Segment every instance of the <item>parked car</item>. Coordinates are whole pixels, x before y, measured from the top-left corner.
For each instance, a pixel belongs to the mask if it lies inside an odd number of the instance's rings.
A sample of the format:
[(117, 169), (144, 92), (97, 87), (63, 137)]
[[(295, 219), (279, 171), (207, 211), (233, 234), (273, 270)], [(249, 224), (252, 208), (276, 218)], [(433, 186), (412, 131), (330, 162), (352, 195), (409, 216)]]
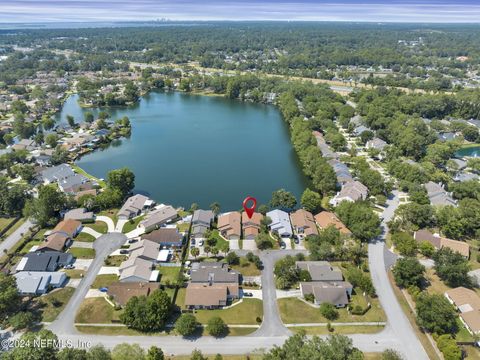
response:
[(68, 264), (64, 266), (64, 269), (73, 269), (76, 267), (72, 264)]
[(294, 239), (294, 243), (297, 244), (299, 244), (300, 241), (299, 241), (298, 237)]
[(130, 244), (135, 243), (139, 240), (135, 239), (132, 239), (128, 240), (129, 245)]
[(282, 249), (286, 249), (286, 243), (282, 241), (280, 243), (280, 248)]
[(120, 254), (125, 255), (129, 253), (129, 251), (125, 249), (121, 249), (123, 250), (120, 250)]
[(203, 246), (204, 245), (204, 241), (203, 240), (199, 240), (198, 244), (199, 246)]
[(244, 292), (243, 295), (245, 297), (253, 297), (253, 294), (250, 292)]
[(191, 240), (191, 245), (195, 245), (196, 241), (193, 237)]

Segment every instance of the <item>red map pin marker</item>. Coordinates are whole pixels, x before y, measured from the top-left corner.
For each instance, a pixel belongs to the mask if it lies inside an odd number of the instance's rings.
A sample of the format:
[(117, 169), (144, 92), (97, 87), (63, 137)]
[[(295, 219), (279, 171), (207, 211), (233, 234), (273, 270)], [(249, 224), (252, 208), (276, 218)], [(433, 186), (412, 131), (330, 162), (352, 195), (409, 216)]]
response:
[[(250, 196), (249, 196), (245, 198), (243, 202), (243, 207), (249, 218), (252, 218), (253, 215), (255, 210), (257, 201), (256, 200), (254, 197)], [(252, 204), (249, 208), (248, 204), (250, 201)]]

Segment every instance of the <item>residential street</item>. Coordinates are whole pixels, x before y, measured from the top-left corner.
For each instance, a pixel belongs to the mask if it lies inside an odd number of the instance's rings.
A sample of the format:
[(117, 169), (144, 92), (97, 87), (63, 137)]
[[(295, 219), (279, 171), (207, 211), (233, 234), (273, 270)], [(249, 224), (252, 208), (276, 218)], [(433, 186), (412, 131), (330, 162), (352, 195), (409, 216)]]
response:
[(0, 253), (3, 254), (5, 250), (7, 251), (11, 249), (22, 237), (21, 233), (22, 234), (25, 234), (28, 230), (30, 227), (34, 225), (30, 220), (26, 220), (23, 224), (18, 227), (13, 233), (0, 243)]
[[(76, 334), (77, 332), (74, 326), (75, 316), (91, 285), (100, 269), (104, 264), (104, 260), (109, 254), (123, 245), (127, 239), (125, 235), (120, 233), (108, 233), (101, 236), (95, 241), (93, 246), (96, 251), (96, 257), (92, 262), (85, 276), (81, 281), (67, 305), (54, 322), (47, 327), (58, 335), (65, 334)], [(91, 338), (91, 336), (86, 336), (86, 338)]]

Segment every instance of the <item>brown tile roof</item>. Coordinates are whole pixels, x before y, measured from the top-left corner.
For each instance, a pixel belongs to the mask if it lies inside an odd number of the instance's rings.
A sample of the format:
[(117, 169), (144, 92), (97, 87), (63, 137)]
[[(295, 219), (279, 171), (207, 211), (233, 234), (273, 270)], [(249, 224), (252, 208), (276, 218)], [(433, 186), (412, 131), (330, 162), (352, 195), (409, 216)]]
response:
[(149, 240), (161, 245), (161, 244), (180, 243), (182, 242), (183, 236), (176, 228), (160, 228), (162, 229), (155, 230), (147, 234), (142, 235), (142, 239)]
[(468, 258), (470, 253), (470, 249), (469, 245), (465, 242), (461, 241), (453, 240), (435, 235), (429, 231), (424, 229), (422, 230), (418, 230), (414, 235), (415, 240), (418, 242), (428, 241), (430, 243), (437, 249), (445, 247), (449, 248), (453, 251), (460, 253), (463, 256)]
[(58, 232), (63, 233), (67, 235), (72, 238), (75, 234), (76, 230), (83, 224), (81, 222), (76, 220), (71, 219), (67, 219), (58, 223), (52, 231), (54, 233)]
[(422, 243), (420, 242), (426, 241), (432, 244), (436, 249), (440, 249), (441, 245), (440, 244), (440, 238), (436, 236), (433, 235), (430, 231), (424, 229), (420, 230), (419, 230), (414, 233), (414, 238), (417, 242)]
[(295, 229), (299, 228), (303, 228), (305, 236), (312, 235), (318, 235), (318, 231), (315, 223), (313, 215), (309, 212), (303, 209), (300, 209), (290, 215), (292, 224)]
[(346, 235), (350, 235), (351, 231), (346, 227), (334, 213), (326, 211), (322, 211), (314, 217), (316, 222), (319, 226), (319, 227), (323, 229), (328, 227), (332, 225), (336, 227), (342, 234)]
[(188, 306), (225, 306), (227, 301), (228, 289), (227, 284), (212, 284), (214, 285), (203, 284), (189, 283), (186, 290), (185, 305)]
[(231, 235), (236, 235), (241, 236), (241, 213), (234, 211), (229, 213), (223, 214), (218, 217), (218, 229), (221, 233), (225, 233), (227, 237)]
[(128, 300), (134, 296), (150, 295), (154, 290), (160, 289), (160, 283), (156, 282), (128, 282), (124, 283), (120, 282), (109, 284), (108, 289), (108, 295), (110, 295), (114, 298), (115, 302), (122, 306), (124, 306), (128, 301)]
[(44, 250), (49, 249), (51, 250), (62, 251), (66, 245), (67, 241), (71, 238), (62, 233), (55, 233), (53, 234), (52, 234), (47, 237), (45, 242), (44, 242), (40, 245), (39, 246), (37, 250)]

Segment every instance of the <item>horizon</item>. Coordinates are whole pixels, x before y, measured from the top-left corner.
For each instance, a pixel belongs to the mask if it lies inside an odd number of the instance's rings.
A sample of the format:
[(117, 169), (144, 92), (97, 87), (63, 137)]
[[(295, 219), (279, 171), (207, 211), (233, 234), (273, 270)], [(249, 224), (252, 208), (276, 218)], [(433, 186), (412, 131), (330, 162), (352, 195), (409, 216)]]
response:
[(346, 0), (317, 1), (313, 0), (263, 0), (259, 1), (249, 0), (238, 0), (233, 2), (225, 0), (207, 0), (200, 5), (194, 0), (164, 1), (146, 0), (132, 1), (122, 0), (118, 1), (106, 0), (100, 3), (90, 0), (69, 1), (65, 0), (5, 0), (0, 3), (0, 23), (13, 25), (70, 23), (75, 24), (88, 23), (155, 22), (162, 18), (174, 22), (252, 21), (335, 22), (385, 23), (480, 24), (480, 3), (472, 0), (463, 0), (458, 2), (445, 0), (399, 1), (372, 0), (368, 1)]

